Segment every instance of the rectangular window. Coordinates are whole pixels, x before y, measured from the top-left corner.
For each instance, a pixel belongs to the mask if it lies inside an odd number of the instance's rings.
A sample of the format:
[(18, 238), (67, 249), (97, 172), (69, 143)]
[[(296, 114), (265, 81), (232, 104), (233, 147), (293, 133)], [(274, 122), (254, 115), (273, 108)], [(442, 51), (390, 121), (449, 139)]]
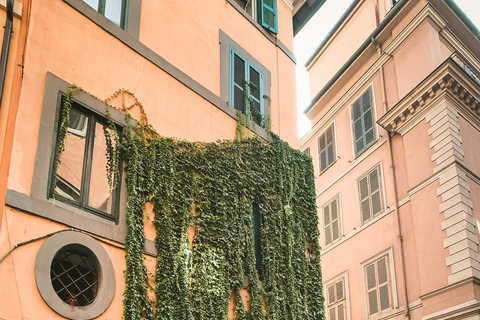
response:
[(318, 139), (318, 145), (320, 164), (320, 174), (333, 164), (336, 160), (335, 150), (334, 127), (333, 123)]
[(370, 88), (364, 92), (352, 105), (352, 114), (355, 150), (355, 155), (358, 156), (371, 145), (375, 142), (374, 121), (373, 117), (372, 98), (371, 90)]
[(127, 16), (126, 12), (127, 0), (82, 0), (101, 14), (123, 29), (127, 28), (126, 27), (126, 16)]
[(346, 308), (345, 282), (343, 278), (327, 286), (327, 304), (328, 320), (345, 320), (346, 318), (345, 314)]
[(239, 110), (245, 114), (250, 115), (254, 122), (263, 127), (265, 124), (265, 115), (263, 99), (263, 75), (262, 71), (245, 58), (237, 51), (232, 47), (230, 47), (230, 103), (235, 109)]
[(302, 151), (304, 153), (308, 155), (310, 155), (310, 147), (308, 147)]
[[(106, 169), (107, 165), (107, 141), (104, 133), (110, 131), (105, 119), (101, 116), (76, 102), (72, 101), (69, 116), (69, 120), (64, 151), (58, 159), (59, 142), (58, 133), (56, 146), (54, 167), (58, 160), (58, 164), (53, 170), (49, 195), (59, 200), (82, 208), (111, 220), (116, 220), (118, 188), (111, 192)], [(57, 127), (59, 131), (62, 119), (61, 115)], [(62, 98), (61, 114), (64, 107)]]
[(375, 168), (358, 180), (358, 187), (360, 202), (361, 214), (361, 218), (362, 224), (368, 221), (383, 211), (381, 192), (380, 175), (380, 167), (376, 166)]
[(368, 316), (374, 316), (392, 308), (392, 302), (389, 260), (389, 254), (385, 254), (376, 260), (365, 265), (364, 270), (365, 288)]
[(339, 203), (339, 198), (337, 197), (332, 201), (330, 202), (322, 208), (324, 221), (325, 246), (329, 245), (340, 239), (341, 234), (340, 233), (340, 223), (338, 203)]
[(273, 33), (277, 34), (278, 30), (277, 5), (277, 0), (234, 0), (243, 10), (261, 25)]

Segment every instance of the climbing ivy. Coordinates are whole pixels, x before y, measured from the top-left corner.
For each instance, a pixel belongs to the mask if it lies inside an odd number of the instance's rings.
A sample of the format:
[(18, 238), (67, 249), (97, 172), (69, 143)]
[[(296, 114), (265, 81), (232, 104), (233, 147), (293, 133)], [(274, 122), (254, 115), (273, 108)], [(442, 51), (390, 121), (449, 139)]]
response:
[[(198, 320), (227, 319), (231, 306), (236, 320), (311, 320), (324, 318), (318, 223), (315, 200), (315, 191), (312, 161), (309, 156), (293, 149), (272, 132), (270, 142), (255, 137), (246, 139), (237, 135), (236, 140), (219, 140), (213, 143), (193, 142), (160, 136), (149, 124), (145, 116), (136, 123), (124, 107), (127, 124), (123, 139), (116, 142), (111, 154), (116, 157), (122, 155), (125, 162), (127, 197), (126, 211), (127, 233), (125, 242), (126, 258), (124, 305), (124, 318), (130, 320)], [(148, 283), (149, 275), (144, 264), (143, 250), (145, 245), (144, 210), (147, 203), (153, 203), (154, 216), (156, 256), (155, 284), (152, 289)], [(258, 206), (261, 219), (262, 281), (260, 281), (255, 262), (252, 207), (254, 203)], [(193, 241), (189, 242), (189, 232), (194, 232)], [(246, 301), (242, 298), (246, 295), (250, 298)]]

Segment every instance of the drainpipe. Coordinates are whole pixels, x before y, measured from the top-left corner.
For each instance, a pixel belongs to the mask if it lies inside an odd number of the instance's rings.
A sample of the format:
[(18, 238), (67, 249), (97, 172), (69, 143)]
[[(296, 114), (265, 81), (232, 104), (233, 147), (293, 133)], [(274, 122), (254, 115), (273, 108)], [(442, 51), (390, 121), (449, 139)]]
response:
[(6, 5), (6, 19), (4, 29), (4, 34), (0, 60), (0, 108), (3, 98), (3, 93), (7, 64), (8, 57), (10, 45), (11, 35), (13, 33), (12, 29), (13, 23), (13, 14), (14, 0), (7, 0)]
[[(392, 186), (394, 193), (394, 210), (396, 217), (396, 232), (397, 236), (398, 244), (400, 248), (399, 258), (402, 268), (403, 283), (404, 287), (405, 311), (405, 319), (410, 319), (410, 315), (408, 295), (406, 275), (405, 266), (404, 255), (403, 236), (402, 236), (400, 219), (397, 195), (397, 184), (395, 172), (395, 168), (393, 154), (391, 137), (389, 132), (387, 132), (387, 144), (389, 152), (390, 164), (391, 171), (392, 177)], [(385, 82), (383, 65), (381, 65), (379, 69), (380, 74), (381, 90), (382, 95), (383, 111), (385, 115), (388, 111), (388, 108), (386, 94), (386, 87)], [(377, 49), (378, 56), (380, 57), (383, 53), (381, 46), (377, 43), (375, 38), (371, 36), (371, 41)]]

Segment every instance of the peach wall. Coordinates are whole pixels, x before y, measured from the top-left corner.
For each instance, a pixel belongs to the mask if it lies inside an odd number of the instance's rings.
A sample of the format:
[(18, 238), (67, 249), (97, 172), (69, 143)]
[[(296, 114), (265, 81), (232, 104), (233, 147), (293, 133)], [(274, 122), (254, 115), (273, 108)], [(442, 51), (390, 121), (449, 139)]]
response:
[(307, 68), (310, 75), (310, 83), (311, 97), (315, 96), (329, 80), (361, 45), (376, 27), (375, 16), (375, 10), (374, 1), (368, 0), (362, 4), (358, 10), (335, 36), (329, 41), (333, 41), (324, 48), (322, 53), (310, 68)]
[[(0, 283), (9, 290), (0, 290), (0, 318), (11, 319), (20, 319), (24, 318), (31, 319), (64, 319), (46, 305), (35, 286), (34, 268), (36, 255), (45, 238), (16, 248), (0, 265)], [(43, 236), (49, 233), (64, 230), (65, 226), (6, 207), (4, 222), (0, 231), (0, 252), (4, 253), (15, 244), (32, 239)], [(105, 313), (95, 319), (120, 319), (123, 311), (122, 298), (125, 287), (123, 272), (125, 268), (125, 251), (121, 248), (99, 242), (106, 250), (111, 260), (115, 270), (115, 293), (112, 303)], [(144, 262), (149, 272), (155, 273), (155, 258), (148, 257)]]
[[(144, 58), (130, 49), (61, 0), (49, 3), (37, 2), (32, 3), (31, 27), (27, 44), (27, 52), (19, 114), (12, 160), (16, 165), (11, 167), (8, 187), (29, 194), (32, 177), (46, 72), (49, 71), (70, 83), (76, 83), (97, 97), (105, 98), (120, 88), (130, 89), (144, 105), (150, 122), (162, 135), (185, 138), (189, 140), (212, 141), (219, 139), (230, 139), (234, 137), (236, 121)], [(205, 79), (199, 77), (202, 85), (215, 87), (213, 92), (218, 93), (220, 81), (219, 28), (225, 29), (237, 41), (272, 72), (272, 114), (278, 113), (280, 103), (282, 118), (273, 118), (273, 131), (277, 132), (294, 146), (298, 146), (296, 130), (288, 128), (295, 123), (294, 64), (256, 29), (241, 15), (229, 4), (220, 1), (214, 5), (205, 5), (213, 11), (202, 18), (195, 18), (191, 24), (182, 25), (178, 19), (166, 25), (175, 25), (184, 32), (182, 36), (172, 44), (160, 46), (176, 52), (165, 51), (165, 55), (179, 55), (184, 63), (198, 62), (182, 66), (195, 77), (197, 70)], [(142, 23), (148, 24), (154, 30), (163, 30), (164, 21), (148, 12), (156, 12), (152, 1), (144, 1), (142, 12)], [(189, 51), (181, 46), (191, 45), (188, 31), (199, 23), (205, 23), (208, 31), (202, 39), (203, 46), (194, 48), (197, 42), (193, 41), (194, 50)], [(142, 28), (140, 38), (149, 41), (149, 34)], [(169, 3), (171, 10), (178, 10), (179, 2)], [(245, 26), (247, 31), (242, 32), (238, 26)], [(187, 53), (191, 55), (191, 59), (182, 58)], [(236, 29), (232, 27), (232, 20), (237, 22)], [(279, 75), (288, 79), (277, 81)], [(18, 125), (22, 123), (30, 123), (28, 127)], [(222, 10), (226, 14), (220, 18), (211, 15), (221, 16)], [(276, 50), (280, 58), (277, 66)], [(162, 15), (166, 15), (170, 10), (163, 10)], [(211, 29), (215, 25), (215, 36)], [(184, 19), (190, 20), (189, 14)], [(208, 60), (206, 64), (201, 59)]]

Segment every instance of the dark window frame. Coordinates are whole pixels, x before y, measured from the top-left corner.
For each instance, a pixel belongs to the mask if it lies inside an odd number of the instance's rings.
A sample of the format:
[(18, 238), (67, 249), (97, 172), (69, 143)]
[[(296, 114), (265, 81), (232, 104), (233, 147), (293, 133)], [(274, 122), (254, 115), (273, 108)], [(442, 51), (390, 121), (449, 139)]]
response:
[[(58, 133), (60, 121), (60, 117), (63, 107), (62, 105), (64, 97), (64, 93), (59, 90), (57, 101), (54, 132), (53, 138), (55, 142), (55, 146), (52, 150), (49, 174), (47, 198), (54, 198), (67, 204), (78, 208), (106, 219), (113, 221), (118, 225), (119, 217), (119, 205), (122, 176), (122, 170), (119, 170), (119, 176), (113, 178), (119, 182), (112, 192), (112, 205), (111, 214), (92, 207), (88, 205), (90, 181), (91, 180), (93, 151), (95, 135), (95, 125), (98, 123), (107, 126), (107, 120), (105, 116), (89, 106), (72, 97), (72, 103), (71, 108), (77, 110), (88, 117), (83, 165), (80, 192), (80, 198), (79, 202), (67, 198), (57, 193), (54, 197), (53, 182), (56, 171), (55, 165), (57, 157), (58, 143)], [(123, 130), (123, 125), (117, 122), (112, 119), (120, 135)], [(122, 159), (118, 162), (122, 164)]]
[(127, 0), (122, 0), (120, 16), (120, 25), (117, 25), (116, 23), (105, 16), (105, 12), (106, 4), (107, 0), (98, 0), (98, 8), (91, 7), (100, 13), (100, 14), (108, 19), (114, 23), (121, 28), (125, 30), (127, 25), (128, 14), (127, 10), (129, 5), (129, 1)]

